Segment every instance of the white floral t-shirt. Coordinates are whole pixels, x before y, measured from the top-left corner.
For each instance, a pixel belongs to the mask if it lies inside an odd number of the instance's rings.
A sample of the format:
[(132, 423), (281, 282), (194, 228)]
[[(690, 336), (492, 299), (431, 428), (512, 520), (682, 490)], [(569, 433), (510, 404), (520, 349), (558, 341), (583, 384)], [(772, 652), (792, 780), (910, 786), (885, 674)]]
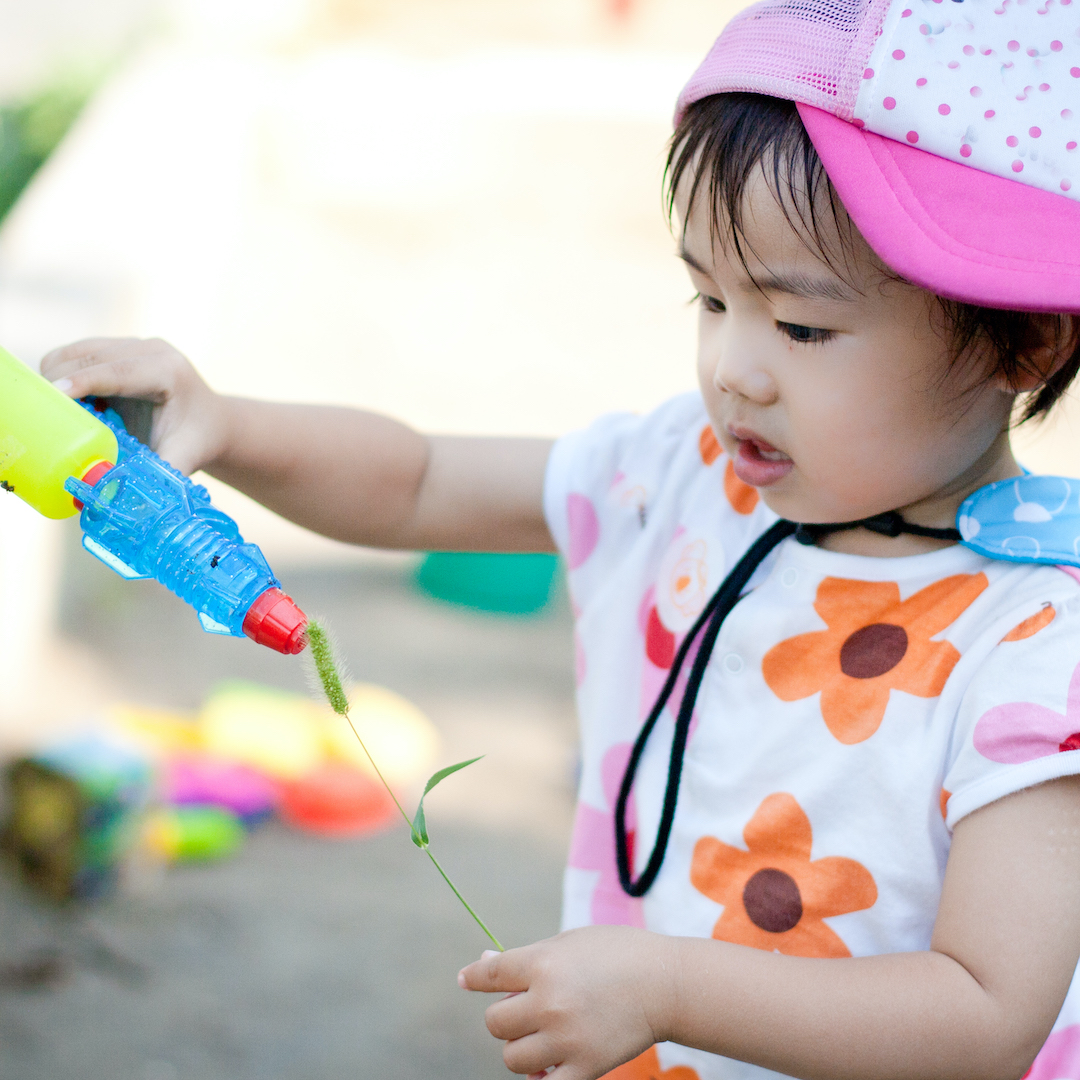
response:
[[(708, 599), (751, 543), (776, 520), (753, 489), (736, 478), (710, 427), (697, 393), (675, 398), (648, 416), (612, 415), (556, 443), (544, 488), (547, 521), (567, 561), (576, 620), (578, 697), (583, 743), (579, 805), (565, 882), (564, 926), (624, 923), (674, 935), (701, 935), (798, 956), (843, 957), (928, 949), (954, 824), (967, 814), (1013, 791), (1080, 770), (1080, 587), (1072, 571), (989, 560), (959, 545), (918, 557), (872, 558), (833, 553), (788, 539), (762, 564), (720, 632), (696, 702), (671, 838), (661, 872), (643, 900), (621, 890), (615, 864), (613, 808), (632, 744), (671, 667), (676, 650)], [(640, 873), (657, 835), (679, 688), (650, 739), (638, 771), (627, 817), (636, 874)], [(750, 1080), (778, 1073), (666, 1043), (609, 1075), (620, 1080)], [(1031, 1080), (1080, 1080), (1080, 997), (1075, 983), (1053, 1033), (1030, 1074)]]

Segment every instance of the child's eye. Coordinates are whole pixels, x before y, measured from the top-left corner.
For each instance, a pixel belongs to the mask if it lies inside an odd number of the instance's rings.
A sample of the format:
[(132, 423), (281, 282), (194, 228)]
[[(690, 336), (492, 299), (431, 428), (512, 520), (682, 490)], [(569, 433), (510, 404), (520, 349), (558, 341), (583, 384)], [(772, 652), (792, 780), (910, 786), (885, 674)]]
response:
[(707, 311), (711, 313), (722, 313), (726, 312), (726, 307), (723, 302), (717, 299), (698, 292), (694, 296), (691, 302), (700, 302), (701, 306)]
[(799, 343), (823, 343), (828, 341), (834, 336), (834, 332), (830, 330), (783, 322), (777, 322), (777, 328), (784, 334), (792, 340)]

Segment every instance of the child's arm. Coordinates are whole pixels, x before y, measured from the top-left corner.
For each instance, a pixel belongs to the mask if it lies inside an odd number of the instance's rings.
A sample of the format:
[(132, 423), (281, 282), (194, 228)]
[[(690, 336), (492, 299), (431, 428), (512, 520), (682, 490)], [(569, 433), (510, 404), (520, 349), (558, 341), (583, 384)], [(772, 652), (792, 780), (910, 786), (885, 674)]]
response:
[(526, 948), (488, 955), (463, 970), (458, 982), (472, 990), (520, 992), (489, 1007), (488, 1030), (508, 1042), (503, 1055), (512, 1072), (535, 1073), (555, 1064), (554, 1080), (592, 1080), (656, 1042), (669, 1040), (747, 1061), (796, 1077), (835, 1080), (1015, 1080), (1023, 1075), (1050, 1032), (1080, 956), (1080, 777), (1048, 782), (986, 806), (957, 824), (930, 951), (845, 960), (795, 958), (714, 940), (666, 937), (628, 928), (596, 927), (570, 932)]
[(543, 482), (550, 441), (538, 439), (428, 437), (386, 417), (349, 408), (277, 404), (222, 396), (212, 392), (185, 358), (165, 342), (130, 339), (90, 339), (54, 351), (42, 360), (42, 373), (73, 397), (95, 394), (148, 398), (157, 404), (152, 440), (159, 454), (186, 473), (201, 468), (297, 523), (344, 541), (374, 546), (426, 549), (533, 551), (555, 550), (541, 509)]

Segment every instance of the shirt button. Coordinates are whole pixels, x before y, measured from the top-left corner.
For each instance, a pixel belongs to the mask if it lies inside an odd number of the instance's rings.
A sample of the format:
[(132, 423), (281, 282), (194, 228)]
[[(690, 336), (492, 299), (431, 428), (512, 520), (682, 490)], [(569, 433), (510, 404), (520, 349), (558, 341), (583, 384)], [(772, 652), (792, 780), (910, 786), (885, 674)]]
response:
[(791, 588), (795, 586), (799, 579), (799, 571), (793, 567), (788, 567), (783, 572), (781, 576), (781, 582), (784, 587)]
[(729, 653), (724, 657), (722, 662), (725, 670), (731, 674), (739, 674), (743, 669), (744, 664), (741, 656), (735, 653)]

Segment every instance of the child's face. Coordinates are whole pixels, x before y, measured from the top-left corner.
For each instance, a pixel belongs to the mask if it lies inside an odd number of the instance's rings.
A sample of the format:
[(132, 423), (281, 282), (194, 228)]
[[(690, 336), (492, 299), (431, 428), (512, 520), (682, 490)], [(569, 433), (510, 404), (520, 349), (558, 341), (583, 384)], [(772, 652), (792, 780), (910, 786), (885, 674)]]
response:
[[(768, 506), (783, 517), (802, 522), (843, 522), (898, 508), (911, 522), (951, 526), (956, 508), (966, 495), (982, 484), (1018, 473), (1008, 445), (1007, 426), (1013, 395), (999, 378), (988, 377), (987, 361), (950, 365), (949, 344), (936, 298), (918, 287), (888, 279), (866, 242), (853, 230), (840, 275), (794, 232), (760, 174), (749, 190), (744, 228), (750, 276), (729, 244), (713, 243), (704, 194), (686, 218), (685, 196), (675, 201), (685, 225), (682, 252), (700, 299), (698, 376), (710, 418), (739, 478), (759, 489)], [(829, 251), (843, 250), (830, 218), (821, 225)]]

